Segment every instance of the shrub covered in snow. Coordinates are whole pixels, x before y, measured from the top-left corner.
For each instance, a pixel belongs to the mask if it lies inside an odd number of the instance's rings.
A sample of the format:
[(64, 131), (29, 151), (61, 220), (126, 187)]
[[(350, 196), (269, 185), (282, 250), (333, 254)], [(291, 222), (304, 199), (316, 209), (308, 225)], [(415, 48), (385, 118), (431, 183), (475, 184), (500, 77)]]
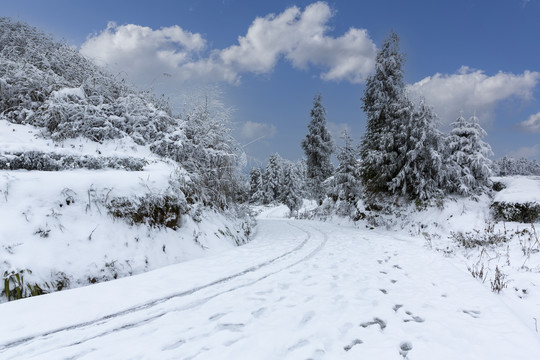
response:
[(534, 223), (540, 221), (540, 204), (533, 202), (518, 203), (508, 202), (502, 202), (496, 201), (490, 206), (493, 213), (493, 216), (496, 221), (511, 221), (525, 223)]
[(0, 170), (26, 170), (55, 171), (84, 168), (87, 169), (120, 169), (130, 171), (141, 171), (148, 162), (144, 159), (129, 157), (115, 157), (82, 155), (67, 155), (56, 153), (47, 153), (39, 151), (29, 151), (25, 152), (17, 152), (0, 154)]

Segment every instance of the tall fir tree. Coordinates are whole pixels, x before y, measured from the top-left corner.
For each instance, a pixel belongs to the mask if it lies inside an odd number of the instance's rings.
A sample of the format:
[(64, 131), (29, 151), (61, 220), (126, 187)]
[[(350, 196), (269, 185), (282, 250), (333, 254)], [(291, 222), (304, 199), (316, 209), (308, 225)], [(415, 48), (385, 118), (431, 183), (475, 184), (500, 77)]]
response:
[(444, 161), (444, 144), (441, 133), (436, 129), (436, 116), (423, 101), (416, 107), (407, 97), (403, 79), (403, 71), (404, 55), (399, 52), (399, 38), (393, 31), (384, 43), (376, 58), (376, 73), (367, 79), (363, 108), (367, 116), (366, 130), (361, 146), (361, 159), (360, 176), (366, 194), (370, 197), (378, 194), (404, 196), (410, 199), (426, 200), (444, 193), (441, 187), (447, 174)]
[(249, 176), (249, 193), (250, 197), (249, 198), (251, 203), (260, 204), (264, 201), (263, 182), (262, 184), (263, 177), (261, 168), (251, 168)]
[(376, 57), (376, 69), (375, 74), (369, 77), (366, 82), (366, 87), (363, 99), (363, 108), (367, 117), (366, 131), (361, 143), (361, 163), (360, 176), (366, 192), (370, 195), (390, 192), (389, 185), (399, 171), (398, 156), (401, 147), (396, 138), (396, 129), (403, 129), (402, 123), (410, 114), (410, 105), (404, 96), (403, 65), (405, 56), (399, 52), (399, 37), (393, 31), (384, 42)]
[(322, 96), (318, 93), (314, 99), (313, 106), (311, 113), (311, 120), (308, 126), (308, 133), (301, 143), (302, 147), (306, 155), (306, 175), (309, 188), (312, 196), (321, 204), (324, 198), (325, 194), (323, 183), (333, 172), (333, 167), (331, 161), (331, 156), (333, 152), (333, 141), (326, 123), (326, 111), (322, 103)]
[(344, 141), (344, 146), (340, 148), (337, 156), (339, 163), (334, 175), (334, 181), (335, 187), (333, 193), (337, 199), (353, 204), (359, 199), (360, 191), (359, 155), (357, 149), (353, 146), (353, 142), (348, 133), (345, 130), (342, 137)]
[(453, 127), (447, 139), (450, 156), (450, 163), (454, 165), (454, 169), (452, 178), (452, 190), (460, 194), (467, 195), (473, 195), (483, 192), (491, 183), (490, 177), (492, 173), (491, 168), (492, 163), (489, 158), (493, 153), (489, 144), (482, 140), (487, 134), (479, 123), (478, 119), (475, 115), (467, 120), (461, 115), (452, 125)]
[(294, 164), (290, 163), (285, 163), (283, 171), (283, 184), (281, 196), (281, 202), (287, 206), (291, 212), (291, 216), (301, 208), (302, 204), (302, 198), (301, 183), (300, 174)]
[(410, 113), (408, 120), (401, 123), (403, 127), (397, 134), (398, 142), (401, 146), (398, 156), (398, 162), (401, 166), (397, 175), (393, 178), (389, 187), (392, 192), (420, 200), (426, 200), (444, 195), (448, 177), (447, 165), (445, 161), (445, 154), (444, 139), (441, 133), (436, 129), (437, 117), (429, 106), (422, 100)]
[(264, 201), (265, 204), (272, 203), (280, 200), (282, 191), (283, 175), (283, 160), (277, 153), (270, 156), (265, 171), (263, 175)]

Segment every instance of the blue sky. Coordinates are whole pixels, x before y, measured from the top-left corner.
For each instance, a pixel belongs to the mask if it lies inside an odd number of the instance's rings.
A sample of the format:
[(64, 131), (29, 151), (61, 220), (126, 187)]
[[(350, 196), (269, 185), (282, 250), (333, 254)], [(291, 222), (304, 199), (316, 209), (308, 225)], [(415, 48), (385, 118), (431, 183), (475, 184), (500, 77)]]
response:
[(463, 111), (466, 117), (476, 112), (489, 135), (487, 139), (498, 158), (506, 154), (540, 159), (540, 40), (540, 0), (430, 1), (399, 0), (314, 2), (302, 1), (189, 0), (185, 1), (19, 1), (2, 1), (0, 15), (28, 22), (79, 48), (115, 72), (126, 74), (138, 85), (164, 92), (174, 100), (177, 95), (206, 84), (218, 84), (223, 92), (225, 103), (234, 108), (235, 134), (241, 144), (247, 144), (264, 135), (244, 149), (253, 162), (264, 161), (274, 151), (292, 160), (302, 157), (300, 142), (306, 132), (313, 96), (318, 92), (322, 93), (332, 131), (337, 134), (346, 127), (358, 142), (366, 126), (360, 99), (364, 90), (363, 81), (372, 69), (375, 52), (392, 28), (401, 38), (401, 48), (407, 55), (405, 78), (413, 94), (424, 96), (440, 116), (443, 128)]

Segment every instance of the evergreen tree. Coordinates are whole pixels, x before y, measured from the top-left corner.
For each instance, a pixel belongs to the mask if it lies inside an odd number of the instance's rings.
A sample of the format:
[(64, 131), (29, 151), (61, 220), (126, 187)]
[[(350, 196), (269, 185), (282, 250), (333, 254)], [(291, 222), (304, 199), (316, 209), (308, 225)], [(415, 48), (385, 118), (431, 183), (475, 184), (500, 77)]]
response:
[(268, 162), (266, 169), (263, 175), (264, 203), (267, 204), (280, 200), (282, 191), (283, 177), (283, 161), (277, 153), (270, 156)]
[(363, 102), (363, 109), (367, 116), (367, 122), (366, 131), (361, 143), (361, 163), (360, 176), (366, 192), (370, 195), (381, 193), (390, 193), (389, 185), (396, 176), (404, 163), (398, 163), (398, 155), (402, 150), (396, 132), (402, 131), (403, 127), (402, 123), (410, 117), (411, 107), (404, 95), (403, 67), (404, 57), (399, 51), (399, 38), (393, 31), (384, 42), (376, 57), (376, 73), (367, 79)]
[(302, 206), (302, 195), (300, 186), (301, 184), (300, 174), (297, 172), (296, 167), (291, 163), (287, 163), (289, 164), (285, 164), (283, 171), (283, 184), (281, 198), (281, 202), (287, 206), (290, 211), (292, 216), (295, 211), (297, 212)]
[(463, 195), (468, 195), (482, 192), (485, 188), (491, 184), (490, 178), (491, 174), (491, 161), (488, 157), (493, 154), (490, 145), (482, 140), (487, 134), (480, 125), (476, 116), (471, 117), (468, 121), (461, 116), (452, 124), (453, 128), (448, 137), (448, 146), (450, 154), (450, 163), (454, 165), (452, 180), (452, 190)]
[(360, 184), (359, 161), (358, 163), (359, 155), (357, 149), (354, 148), (351, 137), (345, 130), (343, 133), (344, 146), (340, 148), (339, 152), (337, 156), (339, 163), (334, 176), (334, 190), (332, 191), (337, 200), (345, 201), (354, 205), (359, 198), (360, 192)]
[(311, 121), (308, 126), (308, 133), (302, 142), (302, 147), (306, 155), (306, 166), (307, 164), (306, 175), (307, 179), (312, 196), (316, 198), (321, 205), (325, 195), (323, 187), (323, 182), (333, 174), (333, 167), (331, 163), (331, 157), (333, 150), (333, 142), (330, 133), (327, 128), (326, 121), (326, 111), (321, 102), (321, 95), (317, 94), (314, 99), (314, 104), (311, 113)]
[(413, 199), (425, 200), (444, 193), (441, 188), (447, 176), (444, 160), (444, 145), (441, 134), (435, 129), (436, 116), (429, 107), (422, 102), (416, 107), (407, 97), (404, 85), (402, 68), (405, 57), (399, 51), (399, 38), (395, 33), (391, 33), (384, 43), (376, 58), (376, 73), (367, 79), (363, 108), (367, 116), (367, 127), (361, 146), (361, 158), (360, 177), (366, 193), (370, 197), (379, 194), (406, 196)]
[(251, 203), (259, 204), (264, 201), (264, 196), (262, 179), (263, 177), (261, 168), (251, 168), (249, 178), (249, 198)]
[(422, 100), (418, 106), (411, 111), (408, 121), (401, 122), (403, 129), (396, 135), (401, 145), (398, 155), (398, 163), (402, 164), (397, 175), (393, 178), (389, 187), (392, 192), (408, 196), (414, 199), (427, 200), (435, 196), (443, 196), (448, 173), (444, 158), (444, 143), (442, 135), (436, 128), (436, 116), (430, 107)]

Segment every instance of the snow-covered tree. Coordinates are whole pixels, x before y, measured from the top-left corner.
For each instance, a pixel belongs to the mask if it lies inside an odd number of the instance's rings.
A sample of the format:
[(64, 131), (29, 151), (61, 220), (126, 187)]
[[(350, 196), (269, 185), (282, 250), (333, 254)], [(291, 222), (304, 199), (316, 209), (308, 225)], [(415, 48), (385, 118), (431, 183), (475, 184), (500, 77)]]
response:
[(306, 174), (308, 183), (312, 196), (318, 200), (320, 205), (325, 195), (323, 187), (323, 182), (333, 174), (333, 167), (331, 161), (331, 157), (333, 150), (333, 141), (330, 133), (327, 128), (326, 119), (326, 111), (322, 103), (322, 98), (320, 94), (317, 94), (314, 99), (313, 107), (310, 114), (311, 120), (308, 126), (308, 133), (301, 143), (302, 147), (306, 155)]
[(243, 182), (239, 170), (241, 151), (230, 134), (229, 112), (213, 93), (193, 98), (185, 106), (181, 114), (174, 114), (167, 100), (136, 89), (99, 67), (79, 53), (77, 49), (60, 42), (31, 26), (5, 18), (0, 18), (0, 119), (14, 123), (33, 125), (42, 129), (41, 135), (56, 142), (71, 138), (83, 137), (98, 142), (119, 139), (130, 139), (138, 145), (147, 146), (153, 153), (174, 160), (182, 177), (173, 181), (190, 203), (200, 202), (205, 205), (224, 209), (238, 200), (243, 191)]
[(270, 156), (263, 176), (264, 199), (264, 203), (268, 204), (280, 200), (282, 192), (283, 176), (283, 159), (277, 153)]
[(293, 165), (295, 164), (289, 162), (284, 164), (283, 171), (283, 180), (281, 198), (281, 202), (286, 205), (289, 209), (292, 215), (300, 209), (302, 205), (302, 199), (301, 182), (300, 175), (297, 168)]
[(452, 124), (453, 128), (450, 133), (447, 139), (449, 154), (449, 164), (453, 166), (452, 179), (452, 190), (460, 194), (467, 195), (472, 195), (484, 191), (491, 183), (490, 176), (492, 175), (491, 166), (491, 160), (488, 158), (493, 154), (490, 145), (482, 140), (487, 134), (480, 125), (476, 116), (472, 116), (468, 121), (463, 116), (459, 116), (457, 120)]
[(404, 57), (399, 50), (399, 38), (393, 31), (384, 42), (376, 57), (376, 65), (375, 74), (367, 79), (365, 92), (363, 98), (363, 108), (367, 117), (367, 126), (361, 145), (361, 164), (360, 173), (363, 186), (368, 195), (374, 195), (380, 193), (391, 193), (389, 186), (397, 175), (404, 164), (403, 158), (399, 163), (398, 158), (403, 146), (399, 141), (404, 136), (398, 137), (398, 133), (404, 130), (403, 122), (409, 121), (412, 111), (411, 105), (404, 95), (403, 67)]
[(389, 189), (396, 194), (407, 195), (412, 199), (427, 200), (444, 194), (444, 185), (448, 177), (447, 166), (445, 162), (444, 141), (442, 134), (436, 128), (437, 118), (430, 107), (422, 100), (411, 112), (407, 111), (409, 118), (402, 119), (400, 131), (396, 135), (397, 143), (401, 145), (398, 150), (397, 161), (400, 167), (398, 174), (392, 179)]
[(360, 184), (359, 161), (359, 154), (357, 149), (353, 146), (353, 142), (346, 130), (343, 133), (344, 146), (339, 148), (337, 156), (339, 163), (334, 175), (333, 184), (333, 188), (331, 192), (337, 200), (345, 201), (351, 204), (356, 203), (360, 196)]
[(448, 175), (444, 158), (444, 144), (441, 133), (436, 129), (437, 118), (430, 107), (425, 104), (423, 100), (417, 105), (410, 101), (406, 93), (403, 78), (403, 69), (404, 55), (399, 52), (399, 37), (392, 32), (384, 42), (376, 58), (376, 73), (368, 78), (363, 99), (363, 108), (367, 116), (367, 127), (361, 146), (361, 157), (360, 176), (367, 196), (372, 197), (379, 194), (399, 196), (419, 200), (427, 200), (444, 194), (443, 188)]
[(250, 189), (249, 198), (251, 203), (260, 204), (264, 201), (264, 194), (262, 169), (258, 167), (256, 168), (251, 168), (249, 178), (249, 185)]
[(499, 176), (526, 175), (540, 175), (540, 164), (535, 160), (528, 160), (523, 157), (517, 160), (509, 156), (505, 156), (498, 160), (493, 163), (494, 173)]

